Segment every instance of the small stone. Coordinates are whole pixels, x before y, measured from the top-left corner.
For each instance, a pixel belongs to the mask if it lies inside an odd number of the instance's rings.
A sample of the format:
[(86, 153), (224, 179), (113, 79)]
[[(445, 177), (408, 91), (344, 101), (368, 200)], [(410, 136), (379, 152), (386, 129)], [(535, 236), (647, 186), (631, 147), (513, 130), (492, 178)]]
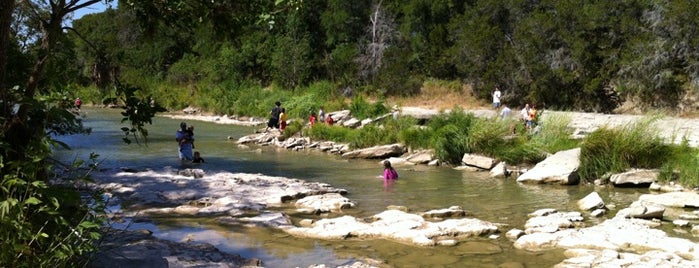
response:
[(595, 217), (599, 217), (605, 214), (606, 212), (606, 210), (602, 209), (597, 209), (591, 212), (591, 216)]
[(526, 234), (525, 233), (523, 230), (517, 229), (512, 229), (506, 233), (506, 237), (511, 240), (516, 240), (520, 237)]
[(438, 245), (443, 246), (453, 246), (457, 244), (457, 241), (452, 239), (447, 239), (449, 240), (442, 240), (437, 242)]

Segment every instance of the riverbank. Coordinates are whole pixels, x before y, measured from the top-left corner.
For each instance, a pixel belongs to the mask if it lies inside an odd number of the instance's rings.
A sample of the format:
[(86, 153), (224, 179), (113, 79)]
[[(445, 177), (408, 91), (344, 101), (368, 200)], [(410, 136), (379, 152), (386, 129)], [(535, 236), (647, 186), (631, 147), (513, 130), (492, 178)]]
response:
[[(686, 140), (689, 146), (694, 147), (699, 147), (699, 119), (695, 118), (686, 118), (662, 116), (644, 115), (610, 114), (575, 112), (540, 110), (543, 118), (554, 115), (570, 118), (570, 122), (569, 126), (573, 131), (574, 136), (580, 138), (604, 126), (615, 128), (625, 126), (652, 118), (657, 117), (657, 119), (652, 125), (658, 132), (659, 136), (669, 143), (680, 144)], [(257, 126), (264, 125), (267, 120), (263, 118), (245, 117), (241, 118), (222, 115), (214, 115), (202, 114), (198, 112), (193, 113), (178, 112), (174, 113), (169, 113), (158, 115), (170, 118), (184, 120), (211, 122), (219, 124), (226, 124), (246, 126)], [(430, 108), (418, 107), (399, 107), (401, 115), (414, 117), (420, 119), (427, 119), (437, 115), (442, 111), (448, 112), (450, 110), (439, 110)], [(474, 109), (464, 111), (480, 117), (494, 117), (498, 114), (493, 109)]]

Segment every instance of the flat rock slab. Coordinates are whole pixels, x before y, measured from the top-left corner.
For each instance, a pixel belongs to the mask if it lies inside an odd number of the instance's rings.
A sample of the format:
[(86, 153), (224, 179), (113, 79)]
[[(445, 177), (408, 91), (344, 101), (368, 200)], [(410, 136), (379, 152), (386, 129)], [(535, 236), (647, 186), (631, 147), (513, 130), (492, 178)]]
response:
[(579, 158), (581, 149), (579, 148), (558, 152), (535, 165), (535, 167), (521, 175), (517, 178), (517, 182), (528, 183), (534, 183), (545, 184), (543, 183), (569, 185), (579, 183), (579, 177), (577, 173), (580, 163)]
[(380, 159), (387, 158), (402, 155), (406, 150), (404, 145), (400, 144), (392, 144), (388, 145), (377, 146), (348, 152), (342, 154), (342, 157), (349, 158), (364, 158), (369, 159), (382, 158)]
[(613, 174), (610, 178), (611, 183), (616, 186), (640, 186), (644, 187), (648, 186), (653, 183), (657, 180), (659, 174), (659, 170), (639, 169), (633, 169), (626, 172), (617, 174)]
[(639, 197), (639, 201), (650, 203), (654, 203), (660, 205), (668, 207), (687, 208), (699, 208), (699, 195), (695, 192), (668, 192), (670, 193), (654, 194), (645, 194)]
[(331, 193), (346, 194), (346, 190), (332, 187), (326, 183), (308, 182), (296, 179), (255, 174), (221, 172), (212, 174), (205, 174), (200, 178), (177, 175), (183, 172), (165, 172), (146, 171), (142, 172), (120, 172), (113, 174), (101, 174), (95, 177), (96, 184), (91, 187), (105, 190), (114, 193), (123, 200), (128, 201), (131, 207), (145, 208), (141, 213), (150, 214), (176, 214), (198, 216), (237, 215), (242, 211), (250, 211), (259, 212), (271, 206), (277, 206), (309, 196), (320, 195)]
[(296, 227), (283, 230), (295, 236), (323, 239), (339, 240), (352, 238), (369, 239), (387, 239), (420, 246), (432, 246), (439, 245), (442, 240), (455, 240), (491, 234), (498, 231), (497, 225), (474, 218), (450, 219), (438, 222), (426, 221), (422, 216), (397, 210), (388, 210), (373, 216), (368, 219), (360, 219), (350, 216), (345, 216), (337, 218), (317, 220), (311, 227)]

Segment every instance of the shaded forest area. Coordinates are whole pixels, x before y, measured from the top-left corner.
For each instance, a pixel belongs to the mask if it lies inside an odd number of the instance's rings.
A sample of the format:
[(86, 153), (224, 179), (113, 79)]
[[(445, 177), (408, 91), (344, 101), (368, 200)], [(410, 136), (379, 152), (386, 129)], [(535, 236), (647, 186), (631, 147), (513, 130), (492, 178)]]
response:
[[(417, 94), (426, 79), (457, 81), (471, 86), (477, 98), (488, 99), (495, 86), (503, 90), (505, 103), (517, 106), (526, 101), (553, 109), (610, 112), (627, 99), (647, 108), (687, 109), (686, 102), (692, 103), (699, 80), (699, 21), (692, 18), (699, 13), (699, 4), (692, 1), (629, 0), (623, 1), (525, 0), (399, 0), (347, 0), (209, 1), (192, 0), (164, 1), (122, 0), (115, 9), (87, 16), (73, 22), (73, 27), (61, 41), (45, 79), (53, 80), (54, 85), (96, 85), (106, 90), (116, 80), (143, 88), (149, 93), (167, 99), (160, 101), (171, 108), (187, 105), (181, 99), (196, 95), (211, 99), (225, 99), (227, 95), (239, 95), (249, 87), (274, 87), (294, 92), (319, 81), (330, 82), (336, 92), (381, 96)], [(179, 93), (167, 92), (175, 87)]]

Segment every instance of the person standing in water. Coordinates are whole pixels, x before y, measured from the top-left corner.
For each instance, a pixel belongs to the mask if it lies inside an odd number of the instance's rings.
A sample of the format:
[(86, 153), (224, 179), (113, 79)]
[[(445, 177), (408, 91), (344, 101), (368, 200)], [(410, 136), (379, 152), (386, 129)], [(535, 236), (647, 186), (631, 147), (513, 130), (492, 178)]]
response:
[(194, 140), (192, 135), (193, 133), (189, 131), (185, 122), (180, 122), (180, 129), (176, 133), (175, 139), (178, 143), (178, 154), (180, 160), (185, 160), (189, 161), (193, 160), (193, 144)]

